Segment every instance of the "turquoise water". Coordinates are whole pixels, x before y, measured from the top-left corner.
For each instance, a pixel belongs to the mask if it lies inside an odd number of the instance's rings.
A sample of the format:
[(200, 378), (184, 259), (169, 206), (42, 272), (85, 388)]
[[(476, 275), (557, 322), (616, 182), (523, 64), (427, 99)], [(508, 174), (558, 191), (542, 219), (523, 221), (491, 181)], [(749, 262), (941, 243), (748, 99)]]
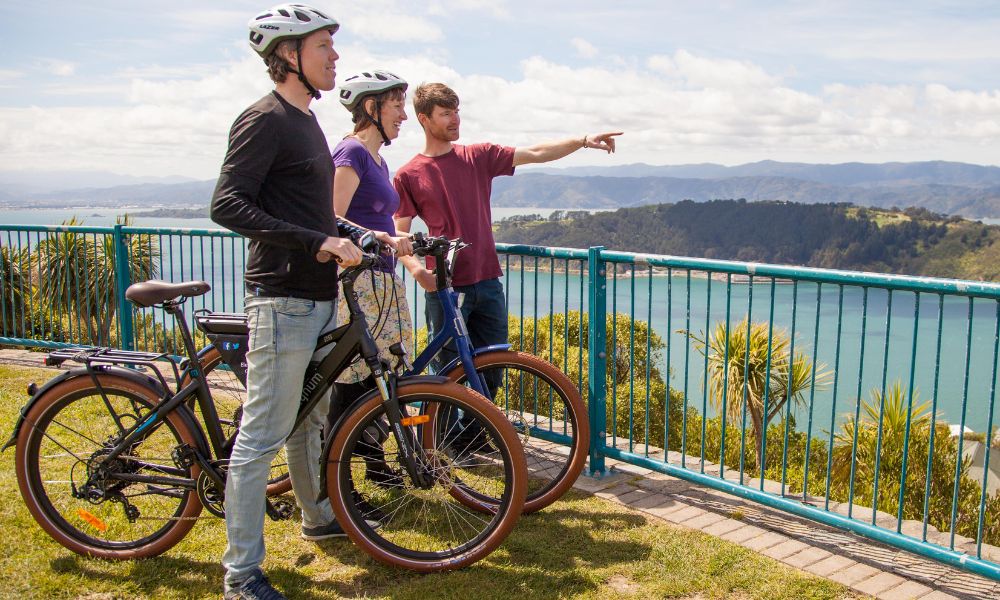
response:
[[(908, 389), (911, 380), (919, 395), (914, 403), (936, 399), (939, 416), (950, 423), (962, 423), (976, 431), (985, 431), (988, 426), (996, 324), (996, 303), (976, 300), (970, 320), (968, 299), (948, 298), (943, 303), (941, 349), (938, 353), (938, 297), (922, 294), (915, 328), (915, 293), (893, 292), (891, 317), (888, 321), (888, 292), (870, 290), (865, 315), (863, 290), (845, 286), (841, 309), (838, 286), (823, 285), (817, 320), (817, 283), (780, 284), (773, 287), (766, 281), (753, 284), (752, 320), (768, 321), (773, 310), (773, 326), (791, 335), (794, 326), (795, 352), (812, 357), (830, 373), (828, 383), (792, 407), (798, 430), (807, 429), (811, 410), (813, 435), (822, 435), (857, 409), (858, 398), (872, 399), (872, 389), (898, 380)], [(705, 360), (682, 330), (689, 329), (698, 334), (727, 320), (727, 283), (677, 272), (673, 277), (608, 276), (608, 310), (631, 315), (638, 321), (648, 321), (669, 347), (670, 386), (681, 391), (701, 412), (716, 413), (705, 391)], [(243, 268), (243, 244), (239, 241), (165, 236), (158, 240), (161, 250), (160, 277), (168, 280), (203, 279), (213, 283), (213, 292), (193, 306), (227, 310), (242, 310), (242, 291), (237, 284)], [(556, 261), (556, 271), (532, 271), (533, 259), (526, 259), (523, 278), (518, 260), (513, 259), (505, 282), (511, 314), (529, 317), (586, 308), (587, 288), (575, 261), (568, 276), (562, 261)], [(79, 209), (71, 210), (0, 210), (0, 224), (57, 224), (76, 214), (88, 225), (111, 225), (118, 211)], [(153, 219), (135, 213), (137, 226), (208, 229), (217, 227), (207, 219)], [(747, 315), (750, 287), (747, 283), (732, 283), (728, 313), (733, 326)], [(530, 212), (546, 214), (554, 209), (494, 209), (495, 218)], [(410, 302), (422, 313), (422, 294), (414, 296), (411, 287)], [(661, 369), (667, 365), (667, 348), (656, 358)], [(636, 378), (645, 378), (645, 365), (634, 365)], [(9, 241), (5, 234), (1, 243), (25, 243)], [(633, 402), (644, 403), (646, 399), (638, 396)]]
[[(749, 283), (732, 283), (728, 297), (728, 316), (732, 328), (752, 310), (752, 321), (771, 321), (774, 328), (794, 338), (794, 352), (816, 360), (820, 370), (829, 372), (826, 385), (806, 393), (802, 403), (792, 406), (797, 429), (808, 429), (811, 405), (813, 434), (827, 435), (833, 425), (855, 415), (859, 397), (874, 403), (872, 391), (898, 380), (906, 390), (913, 383), (914, 405), (937, 398), (936, 410), (940, 419), (979, 431), (987, 430), (993, 374), (997, 303), (978, 299), (971, 307), (967, 298), (945, 298), (940, 307), (938, 296), (921, 294), (917, 319), (916, 293), (893, 292), (891, 314), (887, 290), (869, 290), (866, 309), (863, 289), (844, 286), (842, 304), (839, 286), (808, 283), (771, 285), (770, 281), (755, 281), (751, 308)], [(649, 323), (667, 346), (656, 359), (662, 370), (670, 356), (670, 386), (681, 391), (699, 411), (717, 414), (705, 391), (705, 358), (682, 330), (690, 330), (700, 338), (727, 319), (727, 282), (679, 273), (671, 277), (609, 276), (607, 308)], [(550, 302), (562, 313), (568, 296), (570, 309), (586, 308), (586, 286), (581, 299), (579, 275), (511, 272), (507, 277), (511, 313), (531, 316), (548, 314)], [(635, 377), (645, 378), (645, 364), (634, 365)], [(941, 321), (940, 352), (938, 346), (939, 308)], [(645, 397), (635, 397), (634, 403), (646, 403)], [(523, 278), (525, 304), (521, 304)]]

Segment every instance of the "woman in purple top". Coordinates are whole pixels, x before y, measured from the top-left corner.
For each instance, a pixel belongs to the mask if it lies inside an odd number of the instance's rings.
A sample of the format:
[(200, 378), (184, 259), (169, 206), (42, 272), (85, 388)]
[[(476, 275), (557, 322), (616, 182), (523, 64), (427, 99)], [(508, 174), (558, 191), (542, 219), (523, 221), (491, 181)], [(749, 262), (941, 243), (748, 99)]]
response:
[[(353, 115), (354, 131), (338, 144), (332, 154), (335, 170), (333, 193), (335, 213), (365, 228), (388, 233), (396, 245), (396, 253), (402, 256), (413, 254), (408, 235), (397, 237), (392, 217), (399, 205), (399, 196), (390, 180), (388, 166), (379, 153), (380, 148), (398, 137), (402, 121), (407, 119), (404, 102), (407, 83), (396, 75), (375, 69), (349, 78), (340, 86), (340, 101)], [(387, 256), (378, 272), (357, 279), (355, 289), (382, 358), (392, 364), (394, 357), (387, 351), (391, 345), (398, 342), (405, 349), (412, 347), (412, 325), (402, 282), (395, 272), (395, 259)], [(341, 407), (347, 406), (368, 387), (363, 380), (368, 376), (368, 369), (359, 361), (341, 375), (338, 381), (336, 403)], [(385, 462), (378, 460), (368, 462), (369, 477), (385, 479), (392, 476), (378, 467)], [(348, 315), (346, 303), (341, 295), (337, 322), (346, 322)]]

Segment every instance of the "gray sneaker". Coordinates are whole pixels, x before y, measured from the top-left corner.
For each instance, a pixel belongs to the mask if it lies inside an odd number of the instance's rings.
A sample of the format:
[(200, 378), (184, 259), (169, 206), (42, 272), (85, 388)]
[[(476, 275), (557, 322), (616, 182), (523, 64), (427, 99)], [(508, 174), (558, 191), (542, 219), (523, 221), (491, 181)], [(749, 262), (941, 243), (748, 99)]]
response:
[(267, 577), (258, 569), (249, 577), (245, 580), (236, 588), (224, 593), (224, 600), (287, 600), (286, 597), (272, 587)]
[[(307, 541), (320, 541), (333, 538), (342, 537), (346, 537), (346, 533), (336, 520), (326, 525), (314, 527), (307, 527), (303, 526), (301, 537)], [(381, 525), (380, 521), (372, 518), (366, 512), (366, 523), (374, 529), (378, 529)]]
[(346, 534), (338, 522), (335, 520), (326, 525), (314, 527), (307, 527), (303, 526), (301, 537), (307, 541), (318, 541), (338, 537), (345, 537)]

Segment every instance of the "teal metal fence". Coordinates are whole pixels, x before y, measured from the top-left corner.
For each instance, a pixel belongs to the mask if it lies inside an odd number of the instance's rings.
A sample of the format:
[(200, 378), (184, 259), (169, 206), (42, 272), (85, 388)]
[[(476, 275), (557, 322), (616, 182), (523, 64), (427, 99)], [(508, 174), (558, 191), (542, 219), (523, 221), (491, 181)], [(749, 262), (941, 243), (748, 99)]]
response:
[[(553, 362), (577, 382), (588, 403), (591, 421), (590, 470), (599, 476), (608, 458), (646, 467), (858, 534), (1000, 580), (1000, 479), (996, 475), (994, 406), (1000, 345), (1000, 286), (994, 284), (615, 252), (598, 247), (581, 250), (499, 244), (511, 322), (511, 344)], [(157, 311), (129, 309), (123, 291), (133, 281), (153, 277), (174, 281), (201, 279), (212, 283), (213, 292), (195, 301), (193, 309), (241, 311), (245, 242), (223, 231), (135, 228), (0, 226), (0, 343), (35, 346), (103, 345), (172, 351), (177, 343), (172, 327)], [(423, 295), (410, 285), (416, 327), (423, 327)]]

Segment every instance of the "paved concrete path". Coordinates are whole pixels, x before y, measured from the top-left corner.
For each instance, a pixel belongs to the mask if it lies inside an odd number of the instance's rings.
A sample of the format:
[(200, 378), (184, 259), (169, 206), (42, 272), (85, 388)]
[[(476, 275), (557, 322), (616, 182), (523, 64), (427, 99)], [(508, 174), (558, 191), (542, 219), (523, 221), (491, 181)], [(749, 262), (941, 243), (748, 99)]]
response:
[[(862, 594), (886, 600), (920, 599), (925, 600), (1000, 598), (1000, 583), (943, 565), (916, 555), (868, 540), (857, 535), (784, 513), (714, 490), (643, 468), (608, 459), (609, 473), (601, 478), (581, 476), (575, 488), (680, 526), (695, 529), (735, 543), (791, 566), (841, 583)], [(5, 349), (0, 351), (0, 362), (41, 368), (45, 353)]]

